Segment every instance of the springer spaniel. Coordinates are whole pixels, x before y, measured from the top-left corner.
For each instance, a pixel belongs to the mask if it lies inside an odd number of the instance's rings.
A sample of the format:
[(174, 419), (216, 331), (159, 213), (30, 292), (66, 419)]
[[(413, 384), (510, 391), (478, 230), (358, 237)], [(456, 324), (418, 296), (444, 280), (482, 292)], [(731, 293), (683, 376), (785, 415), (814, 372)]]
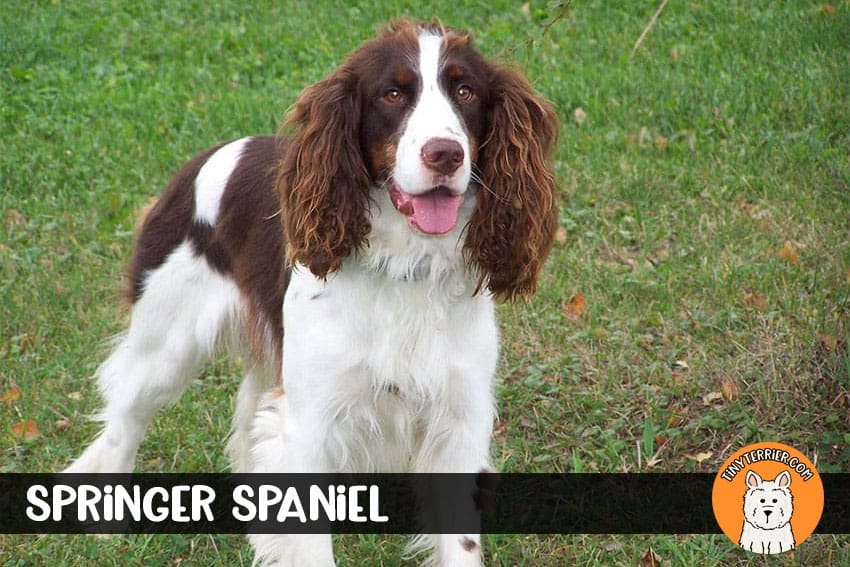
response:
[[(229, 452), (237, 472), (477, 472), (487, 467), (494, 413), (493, 380), (499, 348), (493, 301), (532, 295), (556, 227), (556, 184), (546, 162), (557, 135), (556, 114), (517, 72), (481, 57), (465, 32), (401, 20), (354, 51), (338, 69), (300, 94), (288, 121), (291, 137), (253, 136), (213, 147), (188, 162), (174, 177), (142, 224), (129, 270), (129, 298), (133, 305), (132, 322), (96, 375), (106, 404), (100, 415), (104, 431), (65, 472), (130, 472), (146, 428), (157, 410), (181, 396), (202, 363), (223, 345), (239, 352), (246, 362), (246, 376), (238, 392)], [(258, 562), (297, 566), (334, 564), (330, 536), (253, 535)], [(479, 535), (432, 535), (434, 564), (479, 565)]]

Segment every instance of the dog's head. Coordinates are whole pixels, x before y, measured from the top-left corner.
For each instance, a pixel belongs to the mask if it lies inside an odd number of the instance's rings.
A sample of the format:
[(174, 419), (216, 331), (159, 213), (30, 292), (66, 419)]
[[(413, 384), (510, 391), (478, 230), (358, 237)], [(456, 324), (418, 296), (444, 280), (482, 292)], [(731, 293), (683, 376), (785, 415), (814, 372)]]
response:
[(774, 480), (768, 481), (762, 479), (756, 472), (749, 470), (746, 475), (745, 480), (747, 488), (744, 498), (744, 508), (745, 520), (759, 529), (772, 530), (788, 524), (793, 513), (793, 497), (790, 490), (791, 476), (787, 470), (780, 473)]
[[(429, 238), (442, 238), (459, 226), (464, 237), (464, 252), (470, 268), (480, 277), (479, 285), (504, 298), (533, 293), (540, 268), (551, 247), (556, 224), (555, 182), (546, 162), (557, 135), (557, 117), (548, 103), (536, 95), (523, 77), (511, 69), (489, 61), (476, 51), (468, 34), (438, 25), (399, 21), (355, 51), (330, 76), (306, 89), (300, 96), (287, 123), (294, 131), (280, 167), (278, 184), (290, 261), (304, 264), (320, 278), (339, 268), (345, 258), (366, 246), (371, 229), (370, 206), (376, 191), (386, 191), (397, 213), (406, 219), (408, 229)], [(474, 200), (473, 211), (464, 217), (460, 213), (465, 200)]]

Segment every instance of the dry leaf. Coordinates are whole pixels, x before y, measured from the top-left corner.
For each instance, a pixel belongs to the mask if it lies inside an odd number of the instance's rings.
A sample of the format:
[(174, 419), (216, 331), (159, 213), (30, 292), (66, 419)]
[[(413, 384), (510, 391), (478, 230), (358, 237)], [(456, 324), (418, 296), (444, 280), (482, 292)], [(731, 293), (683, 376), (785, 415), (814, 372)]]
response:
[(13, 386), (13, 387), (1, 395), (0, 396), (0, 402), (13, 402), (19, 398), (21, 394), (20, 390), (17, 386)]
[(586, 112), (583, 108), (579, 107), (574, 110), (574, 119), (577, 124), (583, 124), (585, 121), (587, 116)]
[(530, 4), (531, 3), (527, 2), (523, 4), (522, 3), (521, 9), (522, 13), (527, 16), (531, 15), (530, 14)]
[(25, 441), (31, 441), (38, 438), (40, 435), (37, 425), (33, 420), (27, 419), (11, 425), (11, 430), (14, 436), (22, 439)]
[(819, 338), (820, 343), (823, 349), (829, 352), (835, 351), (838, 347), (838, 339), (834, 336), (826, 334), (822, 334)]
[(821, 7), (822, 13), (826, 15), (831, 17), (836, 15), (837, 13), (837, 9), (835, 5), (830, 4), (826, 4)]
[(721, 390), (724, 398), (728, 401), (733, 401), (739, 397), (739, 389), (736, 382), (732, 379), (727, 377), (722, 379), (721, 386)]
[(668, 428), (674, 428), (679, 427), (684, 421), (684, 417), (679, 415), (673, 414), (668, 421)]
[(767, 303), (767, 296), (756, 291), (751, 292), (745, 292), (744, 297), (744, 302), (747, 307), (759, 310), (760, 311), (767, 311), (768, 304)]
[(657, 136), (654, 140), (655, 147), (659, 150), (664, 150), (668, 147), (669, 143), (668, 137), (661, 136)]
[(713, 456), (713, 452), (700, 452), (693, 456), (688, 456), (689, 459), (694, 460), (699, 464), (700, 464), (709, 459)]
[(64, 417), (55, 421), (54, 425), (57, 430), (64, 430), (69, 428), (74, 424), (68, 417)]
[(522, 417), (520, 420), (519, 424), (521, 428), (527, 429), (534, 428), (535, 426), (533, 422), (527, 417)]
[(703, 395), (703, 403), (705, 406), (709, 406), (716, 402), (723, 400), (723, 394), (719, 392), (710, 392)]
[(656, 553), (652, 547), (650, 547), (641, 558), (641, 567), (661, 567), (661, 557)]
[(563, 306), (562, 310), (565, 315), (566, 316), (571, 319), (576, 319), (582, 316), (586, 311), (586, 302), (584, 294), (576, 294)]
[(786, 240), (783, 246), (779, 252), (779, 257), (786, 262), (792, 265), (798, 264), (799, 258), (796, 248), (792, 242)]
[(566, 244), (567, 240), (567, 231), (564, 227), (560, 227), (556, 230), (555, 237), (555, 241), (560, 245)]
[(686, 361), (681, 360), (677, 360), (672, 364), (671, 369), (671, 378), (675, 384), (681, 384), (684, 380), (685, 375), (689, 372), (689, 367)]
[(6, 212), (5, 217), (5, 222), (7, 227), (23, 227), (27, 225), (27, 222), (24, 216), (18, 211), (14, 209), (11, 209)]
[(68, 393), (67, 396), (70, 399), (76, 401), (80, 401), (82, 398), (82, 393), (78, 391), (73, 391), (75, 392)]

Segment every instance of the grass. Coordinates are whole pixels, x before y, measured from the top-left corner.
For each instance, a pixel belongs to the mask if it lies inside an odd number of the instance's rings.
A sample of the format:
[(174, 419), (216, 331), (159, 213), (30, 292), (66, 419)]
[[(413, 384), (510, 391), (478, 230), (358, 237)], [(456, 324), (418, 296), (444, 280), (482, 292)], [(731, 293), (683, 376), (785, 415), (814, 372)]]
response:
[[(131, 247), (135, 215), (186, 158), (219, 140), (275, 130), (300, 89), (326, 74), (382, 21), (402, 15), (442, 20), (474, 31), (482, 52), (513, 59), (557, 107), (563, 123), (555, 164), (562, 191), (561, 232), (538, 295), (531, 303), (501, 307), (503, 349), (494, 460), (504, 471), (715, 471), (733, 449), (762, 439), (790, 443), (814, 459), (821, 472), (850, 471), (850, 247), (847, 243), (850, 212), (850, 2), (669, 2), (631, 61), (629, 55), (658, 2), (577, 2), (562, 20), (543, 31), (554, 12), (541, 5), (522, 10), (519, 2), (435, 3), (388, 1), (355, 7), (344, 3), (216, 2), (56, 2), (5, 3), (0, 11), (0, 396), (18, 387), (20, 398), (0, 402), (0, 472), (58, 470), (80, 451), (97, 429), (86, 418), (99, 404), (90, 376), (101, 359), (103, 342), (125, 324), (116, 286)], [(493, 565), (638, 565), (651, 546), (665, 565), (850, 565), (849, 537), (815, 536), (789, 557), (753, 559), (721, 536), (501, 536), (487, 538), (486, 554)], [(111, 538), (0, 536), (0, 558), (5, 565), (249, 564), (250, 552), (243, 538), (228, 536), (136, 536)], [(210, 366), (179, 403), (156, 420), (138, 458), (141, 471), (223, 471), (227, 466), (222, 447), (239, 369), (222, 361)], [(341, 565), (396, 565), (402, 538), (340, 537)], [(28, 418), (37, 426), (38, 438), (27, 441), (10, 434), (12, 425)]]

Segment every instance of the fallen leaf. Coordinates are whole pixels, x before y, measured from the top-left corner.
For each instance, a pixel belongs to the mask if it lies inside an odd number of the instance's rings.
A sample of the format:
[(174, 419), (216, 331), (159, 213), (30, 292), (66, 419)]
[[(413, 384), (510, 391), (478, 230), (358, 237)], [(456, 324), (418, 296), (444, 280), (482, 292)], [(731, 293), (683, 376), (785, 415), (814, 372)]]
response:
[(523, 4), (522, 3), (521, 9), (522, 13), (527, 16), (531, 15), (530, 14), (530, 4), (531, 3), (527, 2)]
[(14, 386), (0, 396), (0, 402), (13, 402), (19, 398), (21, 394), (20, 389), (16, 386)]
[(38, 438), (40, 435), (37, 425), (33, 420), (27, 419), (11, 425), (11, 430), (14, 436), (22, 439), (25, 441), (31, 441)]
[(80, 401), (82, 398), (82, 393), (78, 391), (73, 391), (75, 392), (68, 393), (67, 396), (70, 399), (76, 401)]
[(820, 343), (823, 349), (829, 352), (835, 351), (838, 346), (838, 339), (834, 336), (826, 334), (822, 334), (819, 338)]
[(641, 567), (660, 567), (662, 563), (661, 557), (656, 553), (652, 547), (650, 547), (641, 558)]
[(739, 397), (739, 389), (736, 382), (732, 379), (727, 377), (724, 377), (721, 382), (721, 390), (724, 398), (728, 401), (733, 401)]
[(830, 4), (826, 4), (821, 7), (822, 13), (826, 15), (831, 17), (836, 15), (837, 13), (837, 9), (835, 5)]
[(671, 366), (671, 378), (675, 384), (681, 384), (684, 380), (685, 376), (690, 370), (688, 365), (685, 361), (677, 360)]
[(22, 354), (26, 353), (36, 342), (35, 338), (31, 335), (27, 333), (24, 333), (18, 337), (18, 343), (19, 353)]
[(785, 241), (783, 246), (779, 252), (779, 257), (786, 262), (792, 265), (797, 264), (799, 260), (799, 256), (796, 247), (789, 241)]
[(668, 428), (675, 428), (680, 426), (684, 421), (684, 417), (679, 415), (673, 414), (668, 421)]
[(6, 212), (5, 217), (5, 222), (8, 227), (21, 227), (26, 226), (27, 222), (24, 216), (18, 211), (14, 209), (11, 209)]
[(582, 316), (586, 311), (586, 300), (584, 294), (576, 294), (563, 306), (562, 310), (565, 316), (571, 319), (576, 319)]
[(723, 400), (723, 394), (719, 392), (710, 392), (702, 396), (704, 406), (709, 406), (716, 402)]
[(527, 429), (534, 428), (535, 426), (533, 422), (527, 417), (522, 417), (520, 420), (519, 424), (521, 428)]
[(574, 119), (577, 124), (582, 124), (585, 122), (587, 115), (586, 111), (580, 107), (579, 107), (574, 110)]
[(64, 430), (69, 428), (74, 424), (68, 417), (64, 417), (55, 421), (54, 425), (57, 430)]
[(700, 464), (711, 458), (714, 454), (711, 452), (700, 452), (695, 455), (686, 457), (695, 461)]
[(744, 302), (747, 307), (761, 311), (767, 311), (768, 304), (766, 296), (756, 291), (748, 292), (750, 291), (744, 293)]
[(659, 150), (664, 150), (668, 147), (669, 143), (668, 137), (661, 136), (657, 136), (654, 140), (655, 147)]
[(555, 237), (555, 241), (560, 245), (566, 244), (567, 240), (567, 231), (564, 227), (560, 227), (556, 230)]

